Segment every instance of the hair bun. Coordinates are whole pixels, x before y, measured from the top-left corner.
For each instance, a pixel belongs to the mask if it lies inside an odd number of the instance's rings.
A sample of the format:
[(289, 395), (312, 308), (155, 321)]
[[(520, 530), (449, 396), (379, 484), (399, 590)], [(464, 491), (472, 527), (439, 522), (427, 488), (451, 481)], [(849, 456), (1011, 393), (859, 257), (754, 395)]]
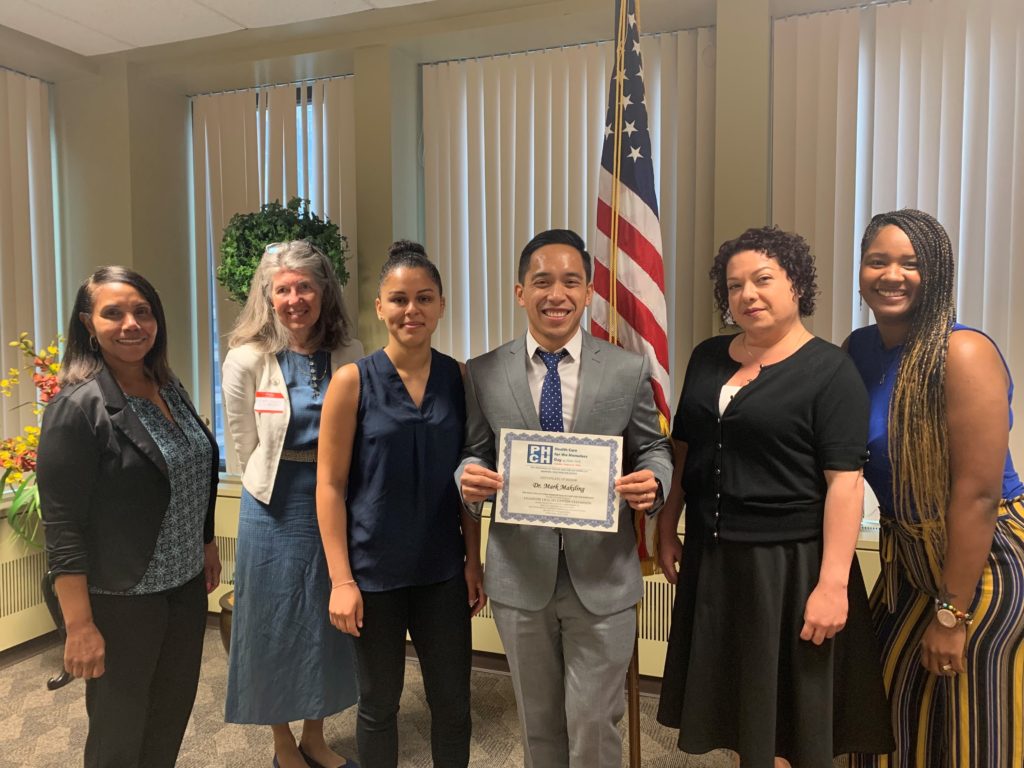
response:
[(416, 242), (408, 240), (397, 240), (388, 247), (388, 258), (394, 258), (406, 254), (412, 253), (427, 257), (427, 254), (424, 246)]

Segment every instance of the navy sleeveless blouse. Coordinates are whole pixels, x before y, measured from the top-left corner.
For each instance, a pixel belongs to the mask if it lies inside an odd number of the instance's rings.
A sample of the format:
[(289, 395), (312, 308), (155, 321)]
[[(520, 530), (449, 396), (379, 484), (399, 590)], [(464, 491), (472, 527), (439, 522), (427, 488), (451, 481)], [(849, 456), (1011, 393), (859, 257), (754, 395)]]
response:
[(442, 582), (462, 572), (464, 561), (464, 545), (461, 532), (460, 502), (454, 478), (463, 445), (465, 421), (465, 398), (460, 367), (454, 359), (432, 349), (431, 367), (422, 404), (417, 408), (393, 364), (382, 349), (355, 362), (360, 374), (360, 395), (347, 494), (349, 556), (353, 575), (362, 591), (375, 592)]

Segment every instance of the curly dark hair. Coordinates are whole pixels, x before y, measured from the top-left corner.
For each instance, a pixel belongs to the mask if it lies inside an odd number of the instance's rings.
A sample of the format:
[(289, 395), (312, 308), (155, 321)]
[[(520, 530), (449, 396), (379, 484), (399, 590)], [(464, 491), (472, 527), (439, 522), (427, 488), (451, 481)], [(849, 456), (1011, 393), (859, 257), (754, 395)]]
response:
[(807, 242), (801, 235), (784, 231), (774, 226), (747, 229), (737, 238), (724, 242), (715, 257), (709, 276), (713, 283), (716, 304), (724, 323), (728, 325), (729, 307), (726, 268), (731, 257), (743, 251), (756, 251), (776, 259), (792, 283), (798, 298), (800, 316), (810, 316), (814, 313), (817, 290), (814, 257)]

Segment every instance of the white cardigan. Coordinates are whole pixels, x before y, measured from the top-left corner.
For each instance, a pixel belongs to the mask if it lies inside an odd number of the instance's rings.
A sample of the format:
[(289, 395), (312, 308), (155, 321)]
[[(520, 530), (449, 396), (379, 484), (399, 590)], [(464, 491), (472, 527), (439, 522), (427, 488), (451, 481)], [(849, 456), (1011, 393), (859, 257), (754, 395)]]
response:
[[(262, 352), (252, 344), (232, 349), (227, 353), (222, 370), (222, 392), (228, 427), (242, 471), (242, 484), (254, 498), (264, 503), (269, 503), (290, 417), (290, 405), (282, 371), (276, 355)], [(363, 348), (358, 340), (352, 339), (348, 345), (335, 349), (331, 355), (331, 370), (335, 371), (344, 364), (353, 362), (363, 356)], [(283, 413), (255, 412), (256, 392), (271, 392), (283, 395)]]

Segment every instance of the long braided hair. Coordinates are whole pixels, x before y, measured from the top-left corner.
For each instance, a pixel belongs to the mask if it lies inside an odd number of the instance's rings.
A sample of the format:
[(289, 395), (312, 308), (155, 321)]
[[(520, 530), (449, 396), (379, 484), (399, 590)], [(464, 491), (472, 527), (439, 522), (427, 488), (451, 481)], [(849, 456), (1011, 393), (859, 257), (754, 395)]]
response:
[(912, 208), (874, 215), (863, 236), (861, 246), (862, 259), (883, 226), (894, 225), (907, 234), (917, 258), (920, 284), (890, 402), (888, 447), (893, 469), (893, 502), (896, 515), (903, 520), (913, 520), (914, 513), (928, 531), (927, 540), (933, 572), (940, 564), (945, 548), (945, 516), (950, 494), (949, 456), (945, 396), (945, 379), (949, 336), (956, 319), (954, 296), (954, 259), (950, 239), (941, 224), (929, 214)]

